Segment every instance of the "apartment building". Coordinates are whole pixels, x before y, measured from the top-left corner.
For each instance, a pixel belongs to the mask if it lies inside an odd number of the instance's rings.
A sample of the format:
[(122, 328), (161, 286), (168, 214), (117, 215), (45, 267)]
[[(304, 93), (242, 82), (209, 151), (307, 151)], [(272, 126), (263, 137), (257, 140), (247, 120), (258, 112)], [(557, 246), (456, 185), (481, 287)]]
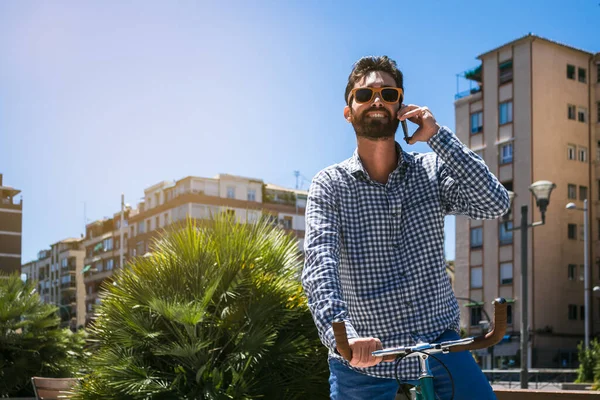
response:
[(239, 223), (254, 223), (265, 215), (275, 224), (298, 237), (298, 247), (302, 250), (304, 234), (304, 213), (307, 195), (306, 191), (296, 190), (265, 183), (261, 180), (225, 174), (220, 174), (213, 178), (197, 177), (189, 176), (176, 181), (163, 181), (144, 189), (144, 196), (135, 209), (126, 206), (122, 225), (124, 240), (120, 244), (121, 226), (121, 213), (117, 212), (110, 218), (95, 221), (87, 225), (84, 246), (86, 250), (84, 272), (86, 310), (88, 323), (94, 316), (93, 306), (100, 303), (99, 291), (102, 283), (111, 277), (114, 270), (120, 267), (120, 255), (122, 245), (125, 261), (133, 257), (143, 256), (150, 251), (152, 240), (156, 238), (162, 230), (185, 222), (188, 216), (203, 224), (218, 214), (226, 213), (232, 216)]
[(51, 245), (49, 249), (40, 251), (36, 260), (24, 264), (21, 268), (21, 273), (26, 275), (27, 280), (37, 281), (37, 289), (41, 299), (45, 303), (52, 304), (58, 307), (61, 318), (61, 325), (69, 327), (73, 330), (85, 325), (85, 295), (82, 271), (84, 264), (85, 251), (82, 238), (68, 238)]
[(22, 214), (23, 207), (22, 200), (16, 201), (16, 197), (21, 191), (8, 186), (3, 186), (3, 175), (0, 173), (0, 271), (7, 274), (17, 271), (21, 268)]
[(85, 250), (84, 268), (82, 269), (85, 295), (86, 324), (90, 322), (94, 314), (94, 306), (100, 303), (99, 292), (102, 283), (112, 276), (114, 270), (122, 266), (121, 258), (125, 262), (128, 256), (128, 248), (127, 244), (128, 234), (128, 219), (138, 211), (124, 205), (122, 216), (121, 211), (114, 213), (112, 217), (94, 221), (86, 225), (86, 234), (83, 243)]
[[(516, 193), (509, 225), (520, 223), (521, 205), (528, 205), (530, 222), (540, 221), (540, 213), (527, 187), (536, 180), (548, 180), (556, 183), (546, 215), (546, 224), (528, 230), (528, 257), (530, 356), (531, 367), (570, 367), (576, 364), (577, 343), (584, 338), (584, 295), (583, 278), (584, 251), (589, 252), (591, 288), (600, 283), (600, 53), (592, 53), (530, 34), (477, 56), (481, 64), (465, 73), (464, 77), (474, 83), (468, 91), (457, 94), (455, 102), (456, 130), (458, 137), (484, 160), (506, 188)], [(493, 355), (486, 351), (479, 352), (485, 367), (518, 366), (519, 336), (522, 305), (519, 300), (521, 286), (520, 231), (506, 231), (501, 220), (479, 221), (456, 217), (456, 250), (455, 291), (457, 296), (469, 299), (461, 302), (461, 325), (473, 334), (481, 332), (480, 322), (486, 311), (491, 314), (491, 301), (499, 295), (509, 300), (509, 331), (504, 341), (494, 348)], [(583, 213), (565, 208), (572, 201), (581, 209), (585, 198), (589, 203), (590, 242), (588, 250), (583, 248)], [(593, 298), (591, 310), (592, 336), (600, 335), (600, 299)]]
[(141, 256), (149, 251), (151, 242), (161, 229), (171, 224), (184, 222), (188, 216), (199, 221), (206, 221), (221, 213), (231, 214), (238, 223), (252, 223), (258, 221), (264, 213), (275, 223), (280, 224), (285, 230), (294, 234), (298, 237), (299, 248), (302, 249), (304, 234), (304, 214), (307, 192), (285, 188), (270, 184), (266, 184), (261, 180), (225, 174), (220, 174), (213, 178), (195, 177), (190, 176), (174, 182), (161, 182), (146, 189), (144, 199), (138, 206), (139, 213), (129, 219), (129, 253), (132, 257)]

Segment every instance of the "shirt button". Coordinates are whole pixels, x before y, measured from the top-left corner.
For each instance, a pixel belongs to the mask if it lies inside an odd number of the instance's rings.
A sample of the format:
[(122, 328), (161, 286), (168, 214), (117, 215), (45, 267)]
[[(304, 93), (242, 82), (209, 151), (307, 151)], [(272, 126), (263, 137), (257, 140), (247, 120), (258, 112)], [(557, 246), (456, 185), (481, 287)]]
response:
[(409, 307), (412, 307), (412, 303), (410, 301), (406, 301), (408, 302), (405, 302), (405, 305)]
[(392, 217), (396, 217), (400, 214), (396, 212), (392, 212), (391, 215)]

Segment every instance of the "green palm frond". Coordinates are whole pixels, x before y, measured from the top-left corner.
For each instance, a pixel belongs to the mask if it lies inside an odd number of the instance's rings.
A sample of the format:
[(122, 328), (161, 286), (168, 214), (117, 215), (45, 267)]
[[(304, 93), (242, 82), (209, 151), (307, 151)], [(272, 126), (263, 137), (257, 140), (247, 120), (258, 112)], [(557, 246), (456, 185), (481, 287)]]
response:
[(84, 399), (109, 398), (125, 399), (166, 398), (195, 399), (240, 399), (263, 398), (283, 399), (326, 398), (328, 393), (326, 353), (318, 338), (298, 279), (303, 264), (294, 238), (263, 220), (256, 224), (237, 224), (227, 217), (218, 217), (211, 224), (199, 225), (190, 220), (183, 228), (166, 232), (152, 244), (150, 257), (134, 259), (128, 267), (114, 274), (114, 285), (103, 285), (103, 300), (97, 311), (97, 318), (90, 330), (90, 338), (95, 341), (97, 350), (89, 360), (88, 370), (93, 371), (78, 390), (75, 398)]
[(0, 276), (0, 347), (0, 397), (26, 396), (34, 394), (29, 380), (33, 376), (60, 377), (71, 377), (79, 370), (81, 359), (85, 356), (84, 349), (85, 332), (74, 333), (67, 329), (59, 329), (60, 319), (57, 314), (57, 307), (42, 303), (36, 291), (34, 282), (22, 282), (19, 275), (15, 273), (9, 276)]

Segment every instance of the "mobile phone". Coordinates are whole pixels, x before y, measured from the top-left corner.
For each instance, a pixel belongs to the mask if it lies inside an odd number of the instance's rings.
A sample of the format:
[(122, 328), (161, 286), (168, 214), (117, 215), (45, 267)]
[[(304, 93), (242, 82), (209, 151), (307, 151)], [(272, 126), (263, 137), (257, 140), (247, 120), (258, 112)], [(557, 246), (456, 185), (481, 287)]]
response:
[(408, 135), (408, 129), (406, 120), (402, 120), (401, 123), (404, 135), (404, 139), (407, 144), (409, 144), (410, 137)]

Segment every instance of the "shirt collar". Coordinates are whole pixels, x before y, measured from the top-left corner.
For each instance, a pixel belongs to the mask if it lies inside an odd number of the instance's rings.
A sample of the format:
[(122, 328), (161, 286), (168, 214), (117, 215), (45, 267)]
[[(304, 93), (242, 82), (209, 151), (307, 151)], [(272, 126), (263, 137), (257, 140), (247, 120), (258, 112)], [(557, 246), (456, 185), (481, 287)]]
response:
[[(355, 176), (362, 175), (368, 178), (368, 174), (362, 163), (362, 162), (358, 153), (358, 148), (356, 148), (352, 156), (349, 160), (348, 165), (348, 169), (351, 174)], [(408, 166), (408, 164), (412, 163), (413, 158), (410, 154), (403, 151), (399, 143), (395, 142), (396, 153), (399, 155), (398, 160), (398, 164), (395, 170), (396, 172)]]

